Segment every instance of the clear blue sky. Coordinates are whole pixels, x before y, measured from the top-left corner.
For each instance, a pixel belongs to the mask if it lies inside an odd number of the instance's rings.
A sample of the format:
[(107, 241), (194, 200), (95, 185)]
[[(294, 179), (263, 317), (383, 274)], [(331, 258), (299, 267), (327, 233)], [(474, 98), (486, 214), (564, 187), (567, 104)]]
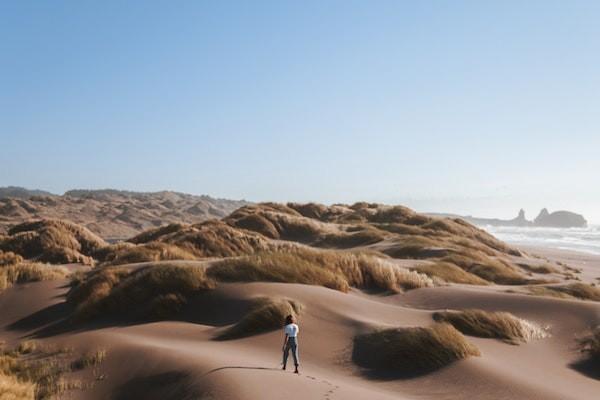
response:
[(600, 223), (600, 1), (412, 1), (224, 2), (22, 1), (0, 1), (0, 186), (17, 185), (59, 192), (72, 188), (114, 188), (149, 191), (165, 189), (252, 200), (350, 202), (361, 199), (405, 203), (417, 209), (508, 216), (525, 206), (531, 217), (541, 207), (573, 209)]

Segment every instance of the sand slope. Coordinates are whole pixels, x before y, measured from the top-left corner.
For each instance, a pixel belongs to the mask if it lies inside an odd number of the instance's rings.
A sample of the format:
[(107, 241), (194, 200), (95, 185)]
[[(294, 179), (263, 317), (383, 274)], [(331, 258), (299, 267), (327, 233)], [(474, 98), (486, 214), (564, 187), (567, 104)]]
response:
[[(463, 285), (419, 289), (392, 296), (369, 295), (355, 290), (347, 294), (321, 287), (279, 283), (222, 284), (215, 290), (198, 296), (181, 315), (181, 320), (125, 325), (112, 321), (76, 327), (60, 322), (69, 310), (64, 303), (65, 280), (15, 286), (0, 294), (0, 336), (10, 344), (27, 337), (39, 337), (41, 341), (68, 345), (80, 352), (100, 347), (107, 349), (108, 357), (101, 367), (103, 380), (96, 380), (87, 372), (75, 374), (75, 378), (93, 382), (93, 387), (70, 392), (69, 397), (79, 399), (283, 399), (547, 399), (598, 399), (600, 383), (576, 366), (581, 357), (574, 349), (574, 338), (590, 326), (600, 323), (600, 303), (586, 301), (553, 299), (504, 292), (504, 288), (496, 286), (478, 287)], [(433, 310), (475, 308), (508, 311), (550, 328), (551, 337), (516, 346), (495, 340), (467, 337), (482, 351), (482, 356), (461, 361), (436, 372), (410, 379), (381, 379), (367, 374), (350, 361), (352, 337), (376, 326), (426, 326), (433, 323), (431, 316)], [(280, 371), (281, 332), (273, 332), (231, 341), (217, 341), (212, 339), (227, 326), (239, 320), (254, 299), (261, 296), (285, 297), (301, 302), (305, 308), (300, 320), (301, 375)]]

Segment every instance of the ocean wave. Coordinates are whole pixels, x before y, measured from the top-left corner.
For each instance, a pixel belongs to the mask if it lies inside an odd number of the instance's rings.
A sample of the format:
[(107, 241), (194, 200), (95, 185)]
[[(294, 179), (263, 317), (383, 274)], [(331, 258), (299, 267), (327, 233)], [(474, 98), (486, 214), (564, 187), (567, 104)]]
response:
[(586, 228), (561, 228), (527, 227), (492, 226), (483, 226), (481, 227), (499, 239), (511, 244), (537, 246), (579, 251), (600, 255), (600, 226), (590, 226)]

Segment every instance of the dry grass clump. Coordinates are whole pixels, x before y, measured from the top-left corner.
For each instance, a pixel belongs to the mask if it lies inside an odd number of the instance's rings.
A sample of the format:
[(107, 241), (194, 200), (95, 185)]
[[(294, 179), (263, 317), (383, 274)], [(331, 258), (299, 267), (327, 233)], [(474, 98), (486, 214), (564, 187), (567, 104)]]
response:
[(5, 399), (24, 399), (39, 400), (59, 397), (69, 389), (81, 388), (81, 383), (76, 381), (66, 381), (62, 375), (71, 370), (67, 361), (69, 354), (64, 350), (48, 349), (41, 346), (20, 345), (14, 350), (1, 349), (0, 354), (0, 398)]
[(433, 261), (429, 263), (416, 265), (413, 269), (419, 272), (427, 275), (433, 278), (437, 278), (449, 283), (457, 283), (477, 285), (488, 285), (489, 282), (475, 275), (465, 271), (452, 263), (437, 261)]
[(153, 241), (160, 240), (160, 238), (173, 233), (176, 233), (190, 226), (188, 225), (178, 223), (170, 224), (156, 228), (147, 230), (139, 234), (127, 241), (135, 244), (146, 243)]
[(560, 271), (556, 268), (549, 264), (545, 264), (539, 265), (524, 263), (518, 263), (517, 265), (521, 268), (528, 272), (530, 272), (540, 274), (544, 274), (559, 273)]
[(81, 370), (89, 367), (98, 365), (102, 363), (105, 359), (107, 354), (105, 349), (96, 349), (96, 350), (84, 354), (80, 357), (71, 363), (71, 370)]
[(283, 327), (285, 319), (287, 315), (293, 315), (298, 316), (302, 308), (301, 304), (293, 300), (277, 298), (262, 298), (257, 300), (246, 315), (237, 323), (216, 338), (220, 340), (225, 340), (245, 337), (278, 329)]
[(590, 334), (578, 339), (578, 343), (580, 351), (588, 355), (591, 359), (596, 361), (600, 361), (600, 326), (597, 326)]
[(451, 324), (463, 334), (487, 338), (496, 338), (512, 344), (516, 344), (534, 339), (540, 339), (549, 336), (545, 330), (533, 323), (515, 316), (507, 312), (489, 312), (481, 310), (474, 309), (454, 312), (437, 312), (433, 314), (433, 318), (439, 322), (445, 322)]
[(207, 274), (214, 279), (226, 281), (266, 281), (309, 284), (322, 286), (346, 292), (350, 286), (365, 289), (375, 289), (394, 292), (421, 287), (433, 286), (433, 282), (425, 275), (398, 266), (391, 261), (371, 255), (325, 250), (318, 250), (305, 247), (290, 247), (286, 249), (262, 253), (237, 259), (224, 260), (215, 264), (208, 269)]
[(170, 260), (192, 260), (197, 259), (192, 253), (174, 245), (155, 241), (137, 245), (121, 243), (110, 246), (102, 252), (102, 260), (105, 265), (118, 265), (143, 262), (148, 262)]
[(182, 252), (192, 255), (197, 258), (202, 257), (227, 257), (251, 254), (271, 247), (263, 235), (243, 229), (238, 229), (218, 220), (210, 220), (202, 223), (191, 225), (169, 226), (158, 232), (148, 235), (140, 235), (133, 239), (137, 243), (141, 244), (143, 239), (152, 239), (153, 243), (158, 242), (172, 245), (178, 248)]
[(462, 334), (449, 324), (437, 323), (431, 327), (417, 327), (386, 329), (354, 337), (352, 357), (353, 361), (363, 367), (387, 373), (397, 373), (409, 375), (414, 375), (428, 372), (438, 369), (458, 360), (473, 356), (479, 356), (480, 352), (475, 346), (468, 342)]
[(527, 287), (528, 293), (535, 295), (570, 299), (574, 298), (584, 300), (600, 301), (600, 288), (594, 285), (578, 282), (566, 285), (556, 286), (531, 286)]
[(307, 243), (317, 240), (321, 234), (327, 230), (328, 226), (315, 219), (305, 217), (293, 209), (283, 205), (278, 205), (271, 203), (247, 206), (238, 209), (224, 220), (229, 224), (236, 227), (258, 232), (272, 239), (292, 240)]
[(296, 283), (321, 286), (345, 292), (349, 290), (348, 282), (342, 277), (323, 267), (289, 252), (266, 252), (235, 259), (229, 259), (218, 262), (207, 269), (208, 276), (219, 281), (240, 282), (267, 281), (271, 282)]
[(93, 264), (92, 253), (107, 245), (103, 240), (85, 228), (67, 221), (50, 219), (20, 224), (9, 230), (9, 236), (4, 237), (0, 242), (0, 250), (10, 251), (29, 259), (54, 263), (76, 263)]
[[(6, 374), (0, 371), (0, 398), (8, 400), (35, 400), (35, 393), (36, 385), (32, 382), (21, 380), (17, 376), (10, 374)], [(0, 358), (0, 360), (5, 361)]]
[(308, 203), (304, 204), (296, 203), (287, 203), (287, 207), (291, 208), (303, 216), (314, 219), (323, 220), (327, 218), (327, 216), (331, 214), (330, 208), (322, 204), (314, 203)]
[(58, 279), (63, 278), (69, 273), (65, 268), (38, 263), (24, 262), (20, 262), (16, 264), (0, 266), (0, 291), (1, 291), (15, 284), (41, 281)]
[[(419, 214), (405, 207), (399, 206), (388, 206), (366, 203), (357, 203), (351, 206), (337, 205), (329, 207), (317, 204), (297, 204), (291, 203), (286, 206), (273, 204), (262, 204), (243, 207), (224, 220), (230, 225), (257, 232), (269, 238), (297, 241), (317, 247), (345, 249), (368, 246), (381, 242), (377, 249), (394, 258), (423, 259), (442, 261), (459, 267), (465, 271), (486, 281), (502, 284), (524, 284), (530, 282), (522, 273), (506, 256), (511, 255), (520, 255), (519, 251), (511, 248), (484, 231), (460, 219), (434, 218)], [(463, 275), (461, 279), (474, 281)]]
[(67, 296), (67, 301), (75, 305), (74, 319), (79, 320), (85, 320), (95, 317), (104, 317), (111, 316), (116, 317), (131, 316), (135, 318), (163, 318), (170, 317), (165, 310), (175, 314), (187, 301), (189, 297), (200, 291), (213, 288), (214, 282), (206, 276), (204, 268), (177, 264), (156, 264), (134, 270), (130, 272), (116, 267), (110, 267), (104, 268), (99, 271), (93, 271), (81, 281), (74, 283)]
[(443, 261), (454, 264), (466, 271), (488, 281), (500, 284), (515, 285), (521, 285), (529, 282), (529, 280), (519, 272), (505, 260), (489, 257), (481, 253), (473, 251), (466, 251), (461, 254), (451, 254), (440, 259)]
[(4, 252), (0, 249), (0, 267), (15, 265), (23, 261), (23, 258), (19, 255), (12, 252)]
[(385, 233), (374, 228), (364, 227), (362, 229), (352, 232), (328, 233), (319, 238), (313, 245), (319, 247), (343, 249), (351, 248), (373, 244), (384, 240), (386, 237)]

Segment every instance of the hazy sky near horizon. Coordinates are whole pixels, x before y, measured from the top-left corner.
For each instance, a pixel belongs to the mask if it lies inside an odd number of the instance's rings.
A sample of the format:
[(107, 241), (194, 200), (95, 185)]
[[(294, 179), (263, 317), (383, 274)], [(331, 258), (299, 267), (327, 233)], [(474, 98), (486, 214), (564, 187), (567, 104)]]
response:
[(147, 191), (167, 189), (223, 197), (253, 200), (343, 202), (362, 200), (403, 203), (422, 211), (443, 211), (509, 218), (523, 206), (531, 218), (543, 207), (580, 211), (594, 223), (600, 221), (600, 1), (379, 1), (273, 2), (31, 1), (0, 1), (0, 186), (15, 185), (61, 192), (73, 188), (114, 188)]

